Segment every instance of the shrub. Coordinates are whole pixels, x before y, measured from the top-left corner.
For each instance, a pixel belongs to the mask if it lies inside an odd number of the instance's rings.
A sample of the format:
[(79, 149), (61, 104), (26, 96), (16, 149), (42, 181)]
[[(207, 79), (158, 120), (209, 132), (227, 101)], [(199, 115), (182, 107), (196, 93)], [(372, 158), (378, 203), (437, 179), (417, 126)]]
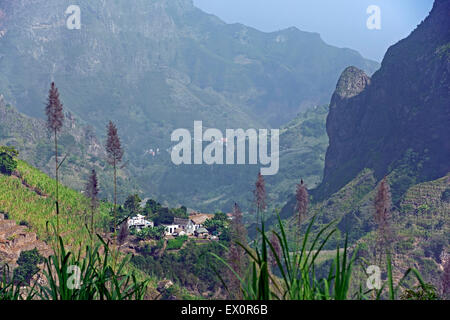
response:
[(19, 223), (20, 226), (24, 226), (29, 227), (30, 226), (28, 222), (23, 220), (22, 219)]
[(28, 251), (22, 251), (17, 261), (18, 267), (14, 271), (13, 278), (15, 283), (23, 285), (29, 285), (31, 280), (33, 276), (39, 272), (37, 265), (43, 263), (44, 259), (39, 253), (36, 248)]
[(18, 152), (15, 148), (11, 147), (4, 146), (0, 146), (0, 173), (2, 173), (7, 175), (11, 175), (13, 171), (17, 168), (17, 162), (14, 158), (18, 156)]
[(186, 236), (181, 236), (175, 239), (171, 239), (168, 241), (167, 248), (169, 250), (176, 250), (180, 249), (183, 245), (186, 240), (187, 242), (188, 237)]

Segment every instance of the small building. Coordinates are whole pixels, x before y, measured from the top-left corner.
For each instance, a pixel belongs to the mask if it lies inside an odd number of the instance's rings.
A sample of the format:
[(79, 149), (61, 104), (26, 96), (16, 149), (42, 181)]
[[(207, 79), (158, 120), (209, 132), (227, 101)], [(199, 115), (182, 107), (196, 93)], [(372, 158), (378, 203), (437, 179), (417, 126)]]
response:
[(166, 236), (168, 236), (173, 235), (180, 226), (176, 224), (163, 224), (163, 225), (166, 229), (166, 233), (165, 231)]
[(209, 231), (205, 228), (201, 227), (196, 230), (194, 234), (198, 237), (204, 237), (209, 235)]
[(199, 213), (195, 213), (197, 214), (193, 214), (189, 217), (197, 227), (196, 229), (199, 229), (197, 228), (202, 227), (206, 220), (215, 218), (214, 217), (214, 214), (209, 214)]
[(133, 229), (141, 230), (145, 228), (152, 228), (155, 226), (154, 225), (153, 221), (149, 221), (144, 218), (146, 217), (142, 215), (138, 215), (136, 216), (128, 219), (127, 223), (130, 230)]
[(194, 223), (191, 219), (175, 218), (174, 219), (174, 225), (179, 225), (181, 229), (186, 233), (184, 234), (193, 234), (196, 229), (196, 227)]

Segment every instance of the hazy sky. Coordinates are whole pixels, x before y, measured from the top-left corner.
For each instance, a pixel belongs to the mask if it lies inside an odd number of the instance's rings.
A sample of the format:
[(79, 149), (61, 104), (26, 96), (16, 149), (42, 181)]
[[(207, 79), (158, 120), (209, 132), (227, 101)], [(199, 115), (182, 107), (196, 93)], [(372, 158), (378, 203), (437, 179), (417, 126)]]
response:
[[(194, 0), (195, 5), (205, 11), (216, 15), (229, 24), (237, 22), (268, 32), (295, 26), (301, 30), (306, 31), (318, 32), (327, 43), (340, 47), (347, 47), (357, 50), (365, 57), (381, 61), (388, 47), (409, 35), (412, 30), (427, 16), (432, 7), (433, 0)], [(365, 12), (370, 5), (377, 5), (381, 11), (381, 30), (368, 30), (366, 23), (370, 15)]]

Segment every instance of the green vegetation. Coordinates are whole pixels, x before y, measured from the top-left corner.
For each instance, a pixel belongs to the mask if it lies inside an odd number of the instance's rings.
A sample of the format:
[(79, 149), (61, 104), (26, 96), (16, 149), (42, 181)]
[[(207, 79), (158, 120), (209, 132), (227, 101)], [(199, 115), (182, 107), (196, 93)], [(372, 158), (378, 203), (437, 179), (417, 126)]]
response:
[(17, 261), (18, 267), (14, 270), (13, 279), (15, 284), (22, 285), (29, 285), (31, 280), (34, 275), (38, 273), (40, 269), (36, 266), (44, 262), (44, 258), (40, 255), (36, 248), (29, 251), (22, 251)]
[[(3, 175), (0, 174), (0, 208), (9, 213), (9, 218), (18, 221), (26, 221), (41, 239), (48, 239), (47, 222), (56, 223), (55, 202), (55, 195), (56, 193), (54, 181), (48, 176), (24, 162), (19, 160), (16, 169), (18, 177)], [(66, 242), (73, 244), (80, 244), (91, 237), (85, 228), (87, 220), (87, 199), (80, 193), (64, 186), (60, 185), (59, 190), (61, 217), (60, 231)], [(95, 220), (95, 224), (98, 230), (104, 230), (108, 226), (110, 219), (110, 210), (111, 206), (105, 202), (101, 202)]]
[(24, 281), (29, 281), (31, 277), (40, 270), (34, 265), (44, 261), (46, 268), (43, 272), (46, 285), (38, 282), (27, 288), (25, 294), (20, 294), (16, 285), (8, 280), (7, 268), (3, 270), (2, 279), (0, 283), (0, 300), (15, 300), (30, 299), (34, 297), (45, 300), (142, 300), (145, 296), (149, 280), (139, 281), (134, 273), (127, 272), (125, 266), (131, 260), (129, 256), (124, 258), (118, 266), (114, 266), (108, 244), (100, 238), (101, 243), (94, 247), (86, 246), (84, 255), (80, 251), (75, 254), (66, 250), (62, 238), (59, 238), (58, 245), (54, 250), (54, 254), (48, 258), (43, 259), (35, 252), (24, 253), (19, 265), (14, 274), (14, 280), (24, 277)]
[(133, 257), (131, 261), (135, 267), (154, 277), (170, 279), (176, 284), (185, 288), (195, 295), (199, 296), (203, 293), (207, 293), (207, 298), (212, 298), (215, 293), (219, 292), (217, 298), (224, 298), (225, 294), (222, 283), (218, 275), (224, 272), (224, 266), (215, 259), (210, 253), (215, 253), (217, 256), (224, 257), (226, 244), (225, 242), (220, 243), (216, 242), (197, 243), (196, 241), (192, 240), (186, 242), (185, 246), (176, 253), (167, 252), (160, 256), (154, 253), (153, 248), (147, 247), (140, 254)]
[[(291, 248), (287, 239), (286, 231), (280, 218), (278, 218), (280, 232), (272, 231), (281, 247), (276, 247), (266, 234), (264, 221), (259, 232), (261, 236), (261, 242), (253, 249), (243, 244), (239, 244), (250, 258), (251, 264), (246, 276), (240, 277), (224, 259), (212, 253), (216, 258), (231, 270), (240, 282), (243, 295), (245, 300), (339, 300), (356, 299), (360, 300), (381, 299), (384, 295), (386, 288), (389, 299), (394, 300), (400, 298), (399, 292), (403, 290), (401, 299), (435, 300), (439, 298), (434, 287), (424, 282), (419, 272), (413, 268), (409, 268), (395, 286), (390, 255), (387, 255), (387, 279), (380, 288), (363, 290), (364, 283), (359, 284), (359, 291), (352, 293), (353, 270), (356, 265), (359, 247), (349, 248), (347, 237), (342, 250), (338, 247), (326, 277), (319, 277), (317, 271), (319, 264), (317, 260), (326, 244), (336, 231), (332, 222), (322, 229), (315, 235), (311, 233), (316, 217), (312, 217), (300, 242), (300, 247)], [(412, 273), (419, 284), (411, 289), (404, 281)]]
[(19, 153), (15, 148), (11, 147), (4, 146), (0, 146), (0, 173), (8, 175), (11, 175), (13, 171), (17, 168), (17, 162), (14, 157), (17, 157)]
[(188, 239), (188, 236), (178, 236), (177, 238), (173, 239), (169, 239), (167, 245), (167, 249), (170, 250), (177, 250), (181, 249), (184, 244)]
[(214, 217), (211, 219), (206, 220), (204, 224), (203, 225), (206, 229), (214, 235), (217, 235), (222, 234), (225, 232), (229, 225), (229, 221), (227, 215), (220, 211), (215, 213)]
[(139, 240), (147, 240), (152, 239), (159, 240), (163, 238), (165, 234), (165, 229), (167, 229), (163, 226), (158, 226), (151, 228), (152, 227), (144, 228), (144, 229), (136, 231), (134, 229), (131, 233), (136, 236)]

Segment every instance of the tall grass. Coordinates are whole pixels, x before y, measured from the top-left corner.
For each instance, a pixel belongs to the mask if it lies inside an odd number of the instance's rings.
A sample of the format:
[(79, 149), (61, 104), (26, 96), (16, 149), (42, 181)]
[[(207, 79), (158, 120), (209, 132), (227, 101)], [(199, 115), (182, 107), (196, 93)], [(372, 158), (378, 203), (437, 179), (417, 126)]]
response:
[(112, 265), (111, 252), (108, 244), (99, 236), (100, 243), (92, 247), (87, 245), (84, 251), (80, 250), (75, 254), (66, 250), (63, 240), (60, 236), (53, 255), (45, 259), (45, 268), (43, 272), (43, 279), (34, 283), (33, 287), (21, 288), (8, 278), (8, 272), (3, 272), (3, 277), (0, 283), (0, 300), (27, 300), (31, 299), (50, 300), (144, 300), (149, 280), (139, 281), (134, 274), (126, 272), (126, 266), (131, 259), (130, 255), (126, 256), (115, 269)]
[[(388, 298), (394, 300), (399, 298), (399, 290), (403, 285), (407, 277), (412, 274), (416, 277), (420, 288), (427, 288), (427, 284), (423, 280), (418, 271), (412, 268), (408, 269), (401, 280), (394, 286), (390, 254), (387, 258), (387, 269), (388, 279), (380, 289), (363, 290), (363, 285), (359, 285), (360, 290), (352, 296), (352, 277), (357, 258), (358, 248), (349, 248), (346, 236), (343, 248), (337, 247), (335, 257), (328, 270), (328, 276), (319, 279), (316, 270), (319, 264), (318, 259), (325, 245), (336, 231), (333, 221), (325, 226), (314, 237), (311, 231), (316, 217), (312, 217), (299, 244), (299, 248), (292, 250), (289, 246), (285, 229), (278, 214), (279, 232), (270, 231), (279, 241), (281, 252), (272, 245), (266, 232), (264, 221), (261, 222), (261, 227), (258, 231), (262, 240), (253, 248), (237, 243), (243, 248), (250, 259), (250, 266), (245, 276), (240, 277), (222, 257), (212, 254), (230, 269), (239, 281), (244, 299), (249, 300), (343, 300), (352, 299), (369, 300), (372, 294), (373, 299), (384, 299), (386, 286), (388, 289)], [(275, 259), (276, 263), (272, 270), (268, 253)]]

